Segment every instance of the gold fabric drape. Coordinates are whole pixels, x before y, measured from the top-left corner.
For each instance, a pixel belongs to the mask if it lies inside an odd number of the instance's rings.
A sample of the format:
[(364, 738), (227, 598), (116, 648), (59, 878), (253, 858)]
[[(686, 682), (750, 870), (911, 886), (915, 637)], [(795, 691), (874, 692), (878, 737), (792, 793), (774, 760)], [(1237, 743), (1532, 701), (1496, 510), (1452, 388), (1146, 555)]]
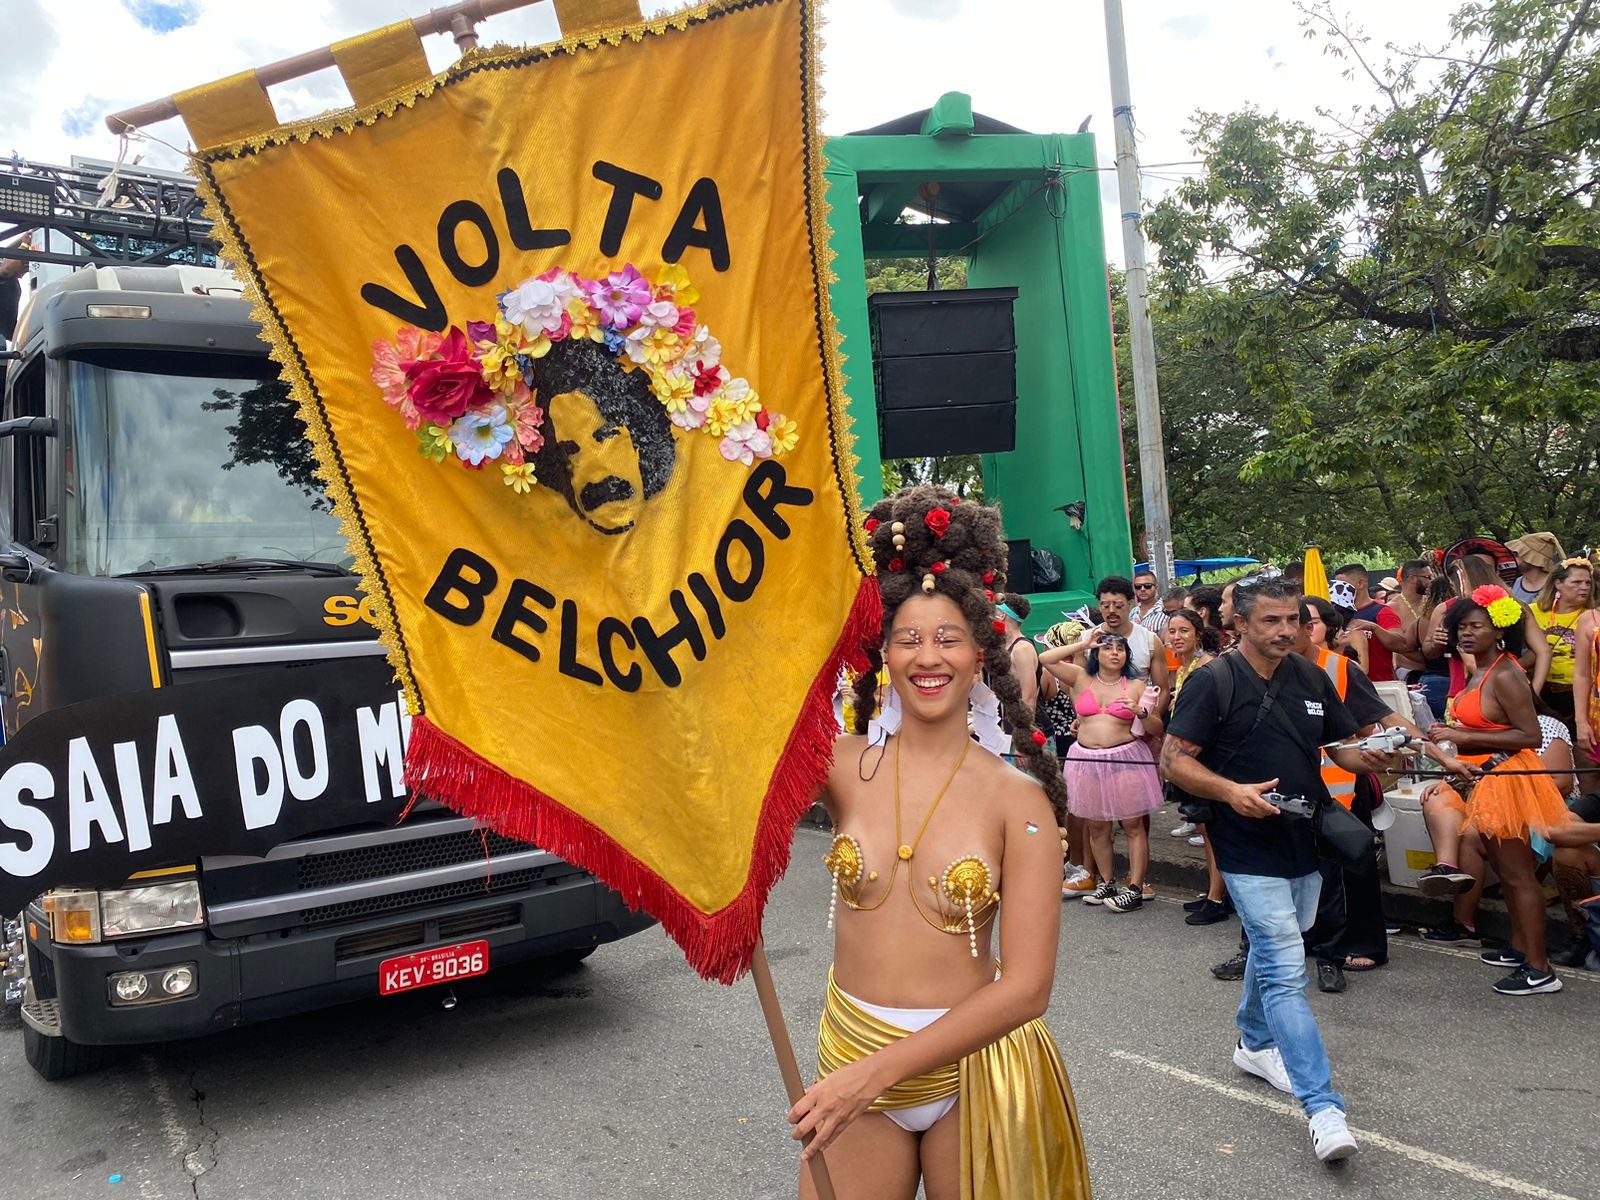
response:
[[(932, 1103), (959, 1091), (962, 1200), (1090, 1200), (1092, 1193), (1075, 1104), (1064, 1063), (1044, 1023), (1036, 1018), (959, 1062), (896, 1085), (871, 1105), (873, 1112)], [(836, 986), (830, 970), (825, 1008), (819, 1029), (818, 1078), (889, 1046), (910, 1033), (865, 1011)]]

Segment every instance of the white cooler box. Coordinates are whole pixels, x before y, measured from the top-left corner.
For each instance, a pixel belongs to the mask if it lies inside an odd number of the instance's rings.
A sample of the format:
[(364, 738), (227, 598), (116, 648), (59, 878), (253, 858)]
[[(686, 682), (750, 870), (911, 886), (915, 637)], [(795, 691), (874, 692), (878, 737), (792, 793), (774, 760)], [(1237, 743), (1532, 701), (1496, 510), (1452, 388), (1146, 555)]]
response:
[[(1408, 780), (1386, 791), (1385, 800), (1395, 811), (1395, 823), (1383, 833), (1388, 875), (1393, 885), (1416, 889), (1418, 877), (1436, 864), (1437, 859), (1421, 810), (1421, 796), (1425, 783)], [(1499, 881), (1491, 866), (1484, 864), (1485, 881), (1491, 885)]]
[(1389, 880), (1395, 885), (1415, 889), (1419, 877), (1437, 862), (1421, 810), (1422, 784), (1408, 781), (1385, 792), (1386, 801), (1395, 811), (1395, 822), (1383, 835)]

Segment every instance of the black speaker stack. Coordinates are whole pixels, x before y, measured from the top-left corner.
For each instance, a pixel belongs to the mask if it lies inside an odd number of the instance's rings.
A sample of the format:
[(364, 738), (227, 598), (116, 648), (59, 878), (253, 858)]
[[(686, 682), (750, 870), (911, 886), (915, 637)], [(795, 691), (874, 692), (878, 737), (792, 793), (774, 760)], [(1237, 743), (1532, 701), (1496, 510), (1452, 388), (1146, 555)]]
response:
[(1011, 452), (1015, 447), (1016, 377), (1013, 304), (1018, 294), (1016, 287), (943, 291), (879, 293), (869, 297), (881, 453), (884, 458), (933, 457), (958, 454)]

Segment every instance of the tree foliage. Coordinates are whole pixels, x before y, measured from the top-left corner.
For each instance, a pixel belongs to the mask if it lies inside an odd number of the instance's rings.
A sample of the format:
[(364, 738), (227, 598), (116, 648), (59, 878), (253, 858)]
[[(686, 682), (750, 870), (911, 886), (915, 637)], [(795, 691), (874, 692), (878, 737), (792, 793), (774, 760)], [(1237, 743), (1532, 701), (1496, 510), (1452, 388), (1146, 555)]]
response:
[(1593, 501), (1600, 450), (1600, 216), (1595, 207), (1600, 126), (1600, 0), (1499, 0), (1465, 5), (1452, 17), (1446, 46), (1378, 51), (1320, 0), (1301, 5), (1306, 31), (1372, 87), (1372, 103), (1343, 114), (1320, 110), (1318, 124), (1255, 110), (1197, 114), (1190, 136), (1207, 166), (1152, 210), (1146, 227), (1161, 251), (1155, 318), (1177, 528), (1231, 529), (1207, 490), (1185, 491), (1190, 433), (1207, 440), (1217, 460), (1198, 476), (1207, 488), (1234, 473), (1236, 491), (1275, 496), (1283, 523), (1306, 531), (1304, 540), (1405, 552), (1481, 531), (1505, 537), (1530, 529), (1553, 528), (1570, 544), (1600, 540), (1600, 508)]

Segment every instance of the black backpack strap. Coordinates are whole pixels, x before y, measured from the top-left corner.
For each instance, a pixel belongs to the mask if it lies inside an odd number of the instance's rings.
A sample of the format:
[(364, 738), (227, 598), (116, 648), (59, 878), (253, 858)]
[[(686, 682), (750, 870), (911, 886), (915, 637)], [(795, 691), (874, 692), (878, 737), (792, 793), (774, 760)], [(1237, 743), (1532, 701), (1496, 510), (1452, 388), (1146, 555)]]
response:
[[(1250, 741), (1265, 719), (1268, 713), (1275, 710), (1278, 695), (1287, 676), (1281, 663), (1265, 690), (1249, 730), (1229, 752), (1208, 769), (1218, 774)], [(1216, 679), (1218, 698), (1218, 710), (1225, 717), (1231, 707), (1234, 681), (1234, 668), (1231, 660), (1233, 656), (1222, 656), (1201, 669), (1208, 669), (1215, 664), (1222, 664)]]

